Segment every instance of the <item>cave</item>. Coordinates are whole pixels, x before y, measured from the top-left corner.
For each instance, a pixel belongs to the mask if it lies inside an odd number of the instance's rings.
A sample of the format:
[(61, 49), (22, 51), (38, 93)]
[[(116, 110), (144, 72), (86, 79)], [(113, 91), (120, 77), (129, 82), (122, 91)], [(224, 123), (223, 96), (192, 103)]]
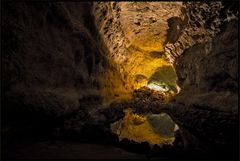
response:
[(239, 160), (239, 153), (238, 72), (238, 27), (239, 3), (231, 1), (193, 2), (170, 1), (158, 2), (113, 2), (57, 2), (45, 1), (41, 2), (25, 1), (13, 2), (5, 0), (1, 6), (1, 34), (1, 156), (1, 160), (78, 159), (147, 159), (172, 160), (191, 159), (216, 160), (221, 159)]

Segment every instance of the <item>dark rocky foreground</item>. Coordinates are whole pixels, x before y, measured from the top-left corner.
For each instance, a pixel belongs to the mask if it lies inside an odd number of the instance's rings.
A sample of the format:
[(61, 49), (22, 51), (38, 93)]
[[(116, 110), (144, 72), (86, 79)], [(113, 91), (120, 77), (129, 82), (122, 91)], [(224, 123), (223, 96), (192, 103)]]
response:
[[(112, 2), (101, 3), (49, 2), (2, 2), (2, 68), (1, 127), (2, 159), (79, 159), (88, 158), (115, 159), (119, 158), (142, 159), (149, 158), (162, 159), (238, 159), (239, 141), (238, 86), (239, 81), (238, 72), (238, 3), (231, 2), (185, 3), (181, 5), (169, 5), (169, 10), (163, 11), (162, 15), (168, 14), (160, 23), (159, 30), (166, 31), (167, 37), (164, 43), (165, 52), (174, 65), (178, 78), (178, 84), (181, 89), (180, 93), (172, 98), (170, 102), (165, 103), (159, 98), (154, 100), (146, 91), (129, 101), (115, 102), (106, 105), (101, 91), (106, 88), (117, 96), (113, 86), (118, 79), (122, 89), (128, 88), (127, 82), (123, 79), (125, 72), (119, 69), (124, 68), (124, 64), (117, 66), (109, 61), (111, 56), (117, 57), (126, 55), (128, 40), (137, 36), (137, 32), (132, 35), (123, 35), (125, 30), (131, 31), (131, 25), (126, 25), (117, 18), (111, 20), (112, 16), (120, 17), (128, 13), (123, 4)], [(126, 139), (119, 142), (117, 136), (111, 132), (110, 124), (124, 117), (123, 109), (130, 107), (137, 113), (157, 113), (164, 112), (168, 113), (180, 128), (176, 133), (176, 139), (173, 145), (161, 148), (156, 146), (151, 149), (148, 143), (137, 143)], [(148, 9), (134, 3), (137, 14), (144, 16), (155, 8), (150, 2)], [(128, 23), (137, 24), (137, 28), (146, 34), (150, 33), (152, 28), (145, 28), (144, 24), (133, 21), (129, 19)], [(116, 75), (113, 79), (104, 75), (110, 71)], [(181, 11), (178, 15), (167, 13), (174, 9)], [(160, 18), (154, 15), (150, 23)], [(113, 34), (112, 40), (105, 38), (109, 34)], [(143, 17), (139, 22), (146, 22)], [(158, 4), (160, 9), (165, 5)]]

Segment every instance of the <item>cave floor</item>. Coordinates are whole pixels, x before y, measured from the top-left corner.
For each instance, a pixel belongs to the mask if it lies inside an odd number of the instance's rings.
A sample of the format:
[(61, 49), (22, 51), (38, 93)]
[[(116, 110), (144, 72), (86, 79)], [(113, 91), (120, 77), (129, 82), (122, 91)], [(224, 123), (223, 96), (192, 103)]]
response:
[(142, 154), (138, 154), (129, 152), (125, 150), (114, 146), (108, 145), (94, 144), (80, 143), (76, 143), (65, 141), (45, 141), (43, 142), (39, 142), (28, 145), (21, 144), (17, 145), (14, 149), (9, 150), (3, 154), (5, 159), (146, 159), (146, 156)]

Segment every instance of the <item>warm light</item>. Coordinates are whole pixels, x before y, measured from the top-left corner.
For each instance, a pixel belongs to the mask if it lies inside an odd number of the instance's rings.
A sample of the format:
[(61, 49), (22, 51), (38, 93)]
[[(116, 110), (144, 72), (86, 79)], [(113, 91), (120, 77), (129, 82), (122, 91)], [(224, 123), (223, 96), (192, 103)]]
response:
[(154, 90), (161, 91), (165, 91), (163, 92), (168, 91), (168, 88), (165, 86), (158, 85), (153, 83), (152, 83), (151, 83), (147, 85), (149, 88)]
[[(132, 109), (129, 108), (124, 110), (125, 115), (124, 118), (112, 124), (111, 123), (111, 128), (114, 133), (118, 134), (120, 141), (124, 138), (126, 138), (133, 141), (141, 143), (142, 142), (147, 142), (151, 145), (157, 144), (161, 146), (164, 144), (172, 144), (175, 139), (173, 132), (174, 128), (169, 134), (163, 134), (169, 131), (169, 123), (168, 118), (167, 120), (165, 116), (163, 119), (154, 119), (159, 117), (153, 117), (149, 118), (148, 119), (149, 115), (138, 115), (134, 113), (133, 113)], [(164, 125), (162, 124), (166, 124), (166, 126), (157, 126), (160, 125)]]

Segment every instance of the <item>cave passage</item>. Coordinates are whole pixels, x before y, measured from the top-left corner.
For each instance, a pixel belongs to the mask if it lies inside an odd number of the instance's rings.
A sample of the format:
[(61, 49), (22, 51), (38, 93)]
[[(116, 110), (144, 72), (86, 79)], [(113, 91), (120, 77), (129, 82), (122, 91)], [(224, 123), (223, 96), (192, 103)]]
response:
[(239, 160), (238, 132), (239, 127), (238, 52), (238, 24), (239, 10), (237, 2), (141, 2), (67, 2), (23, 2), (16, 3), (6, 0), (2, 4), (2, 37), (1, 108), (1, 135), (3, 160), (62, 159), (88, 159), (129, 158), (182, 159), (225, 159), (232, 158)]
[(153, 93), (149, 97), (160, 95), (165, 100), (169, 100), (170, 97), (172, 97), (180, 92), (180, 88), (177, 84), (177, 75), (175, 71), (174, 67), (171, 62), (170, 63), (163, 51), (147, 51), (136, 49), (129, 50), (129, 55), (125, 62), (122, 64), (118, 62), (114, 62), (114, 67), (116, 71), (109, 70), (105, 77), (104, 82), (107, 85), (103, 89), (104, 97), (106, 101), (104, 102), (122, 102), (131, 100), (136, 98), (134, 94), (140, 92), (149, 92)]
[[(173, 97), (180, 92), (180, 88), (177, 84), (177, 75), (173, 65), (167, 57), (164, 49), (163, 38), (159, 40), (154, 40), (155, 38), (151, 34), (145, 35), (145, 39), (141, 37), (130, 45), (127, 51), (127, 56), (125, 61), (121, 62), (120, 59), (113, 59), (109, 58), (117, 72), (108, 72), (105, 82), (112, 84), (104, 89), (105, 96), (111, 103), (116, 102), (119, 104), (126, 101), (138, 100), (138, 102), (144, 102), (145, 99), (150, 100), (142, 104), (141, 106), (146, 106), (153, 101), (149, 101), (154, 98), (156, 102), (165, 104)], [(135, 113), (130, 105), (130, 107), (125, 107), (124, 116), (123, 118), (113, 123), (111, 131), (119, 136), (119, 140), (126, 139), (139, 143), (146, 142), (152, 146), (156, 144), (160, 146), (172, 144), (175, 138), (174, 133), (177, 128), (173, 128), (178, 125), (173, 122), (169, 115), (165, 113), (153, 114), (150, 112), (146, 112), (142, 114)], [(135, 107), (139, 109), (144, 107)], [(151, 43), (147, 42), (151, 39)], [(113, 97), (109, 95), (112, 93)], [(166, 135), (163, 133), (169, 133)]]
[[(144, 53), (136, 55), (132, 58), (135, 62), (134, 64), (135, 66), (129, 71), (127, 76), (135, 80), (128, 82), (133, 82), (134, 96), (130, 99), (137, 99), (136, 96), (138, 93), (142, 93), (144, 95), (139, 99), (151, 99), (152, 96), (158, 99), (156, 101), (163, 103), (167, 103), (167, 100), (175, 95), (179, 92), (179, 88), (177, 84), (177, 76), (173, 67), (164, 56), (162, 52), (152, 52), (148, 53)], [(119, 140), (127, 139), (138, 143), (147, 142), (152, 148), (155, 144), (159, 146), (167, 145), (171, 145), (175, 139), (174, 132), (178, 129), (178, 125), (173, 122), (169, 115), (165, 113), (155, 114), (148, 113), (140, 114), (135, 113), (131, 108), (125, 108), (123, 118), (115, 122), (111, 125), (112, 132), (119, 136)], [(150, 96), (146, 94), (150, 92)]]

